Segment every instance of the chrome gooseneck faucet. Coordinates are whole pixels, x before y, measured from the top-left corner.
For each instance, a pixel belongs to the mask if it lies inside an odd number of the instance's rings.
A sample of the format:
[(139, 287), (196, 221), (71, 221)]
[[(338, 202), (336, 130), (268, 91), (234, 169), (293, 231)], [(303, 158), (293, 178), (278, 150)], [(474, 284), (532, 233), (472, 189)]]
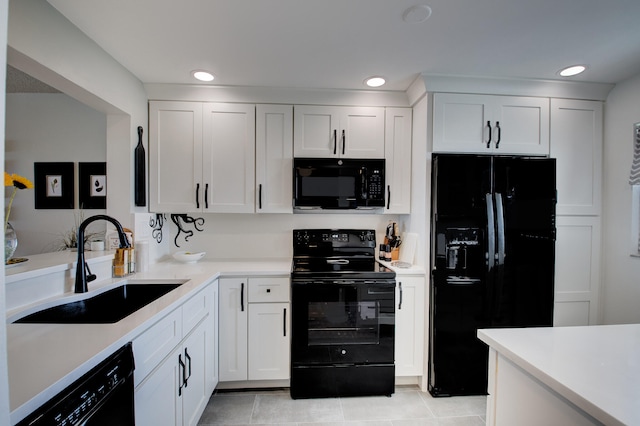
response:
[(96, 215), (88, 218), (82, 222), (78, 228), (77, 235), (77, 261), (76, 268), (75, 293), (83, 293), (88, 291), (87, 283), (96, 279), (95, 275), (91, 274), (87, 276), (87, 271), (88, 267), (85, 261), (84, 246), (84, 235), (86, 227), (91, 223), (97, 220), (105, 220), (112, 223), (117, 230), (120, 242), (120, 248), (128, 248), (130, 246), (121, 224), (115, 219), (106, 215)]

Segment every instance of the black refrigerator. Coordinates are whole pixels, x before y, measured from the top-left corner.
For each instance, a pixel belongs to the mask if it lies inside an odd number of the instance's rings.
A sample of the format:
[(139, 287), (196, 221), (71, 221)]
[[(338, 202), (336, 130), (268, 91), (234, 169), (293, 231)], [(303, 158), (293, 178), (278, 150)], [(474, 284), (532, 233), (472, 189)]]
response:
[(553, 320), (554, 285), (556, 181), (555, 159), (520, 157), (434, 154), (432, 161), (432, 233), (430, 303), (429, 392), (434, 396), (473, 395), (487, 394), (488, 347), (477, 338), (477, 330), (482, 328), (552, 326)]

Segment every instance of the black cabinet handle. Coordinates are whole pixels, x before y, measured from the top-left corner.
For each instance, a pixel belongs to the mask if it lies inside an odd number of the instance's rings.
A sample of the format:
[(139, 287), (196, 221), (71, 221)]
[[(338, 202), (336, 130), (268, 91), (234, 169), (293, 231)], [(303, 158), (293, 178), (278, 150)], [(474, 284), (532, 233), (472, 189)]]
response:
[(186, 366), (184, 362), (182, 360), (182, 356), (183, 355), (179, 354), (179, 366), (181, 367), (182, 371), (182, 376), (183, 378), (184, 379), (180, 380), (180, 384), (178, 390), (178, 395), (181, 396), (183, 387), (186, 387), (185, 378), (184, 380), (186, 373)]
[(242, 313), (244, 310), (244, 283), (241, 283), (241, 293), (240, 297), (241, 309)]
[(489, 133), (488, 135), (487, 148), (490, 148), (490, 144), (492, 139), (492, 131), (490, 121), (487, 121), (487, 125)]
[(196, 188), (196, 206), (199, 210), (200, 206), (199, 199), (199, 193), (200, 185), (201, 184), (197, 183)]
[(403, 283), (399, 282), (399, 300), (398, 309), (401, 310), (402, 308), (403, 295), (402, 284)]
[(283, 308), (283, 336), (286, 337), (286, 332), (287, 326), (286, 328), (287, 320), (287, 309), (285, 308)]
[(334, 141), (334, 145), (333, 154), (335, 155), (337, 152), (337, 129), (334, 129), (334, 133), (333, 137)]
[(345, 134), (345, 130), (342, 130), (342, 155), (346, 154), (345, 153), (346, 138)]
[(387, 209), (390, 209), (390, 197), (391, 199), (390, 185), (388, 185), (387, 188)]
[(258, 204), (260, 206), (257, 208), (262, 209), (262, 184), (259, 184)]
[(501, 130), (498, 120), (496, 123), (496, 128), (498, 132), (496, 144), (496, 150), (497, 148), (498, 150), (501, 139)]
[(209, 185), (207, 182), (205, 185), (205, 195), (204, 193), (205, 208), (208, 209), (208, 193)]
[(192, 368), (191, 370), (192, 365), (191, 358), (187, 351), (187, 349), (186, 347), (184, 352), (185, 354), (185, 360), (188, 361), (188, 374), (184, 379), (184, 387), (186, 388), (188, 383), (188, 379), (191, 377), (192, 373)]

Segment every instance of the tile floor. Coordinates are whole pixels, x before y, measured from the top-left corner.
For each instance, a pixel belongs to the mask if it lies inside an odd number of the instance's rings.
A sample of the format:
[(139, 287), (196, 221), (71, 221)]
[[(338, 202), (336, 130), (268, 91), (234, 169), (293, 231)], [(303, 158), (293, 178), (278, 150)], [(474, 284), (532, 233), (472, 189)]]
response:
[(439, 398), (434, 398), (428, 393), (423, 393), (416, 387), (396, 387), (396, 393), (391, 396), (291, 400), (288, 390), (232, 392), (214, 393), (198, 424), (199, 426), (218, 425), (280, 425), (295, 426), (305, 424), (305, 426), (485, 426), (486, 397), (482, 396)]

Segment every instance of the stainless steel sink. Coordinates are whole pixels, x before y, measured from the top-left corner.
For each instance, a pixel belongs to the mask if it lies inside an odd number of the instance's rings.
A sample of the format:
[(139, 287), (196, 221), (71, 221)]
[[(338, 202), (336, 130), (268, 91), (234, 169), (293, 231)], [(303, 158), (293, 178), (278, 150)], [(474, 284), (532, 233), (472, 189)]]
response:
[(100, 324), (117, 322), (183, 284), (181, 283), (153, 283), (137, 284), (127, 283), (88, 298), (58, 305), (41, 310), (13, 321), (13, 323), (45, 323), (68, 324)]

